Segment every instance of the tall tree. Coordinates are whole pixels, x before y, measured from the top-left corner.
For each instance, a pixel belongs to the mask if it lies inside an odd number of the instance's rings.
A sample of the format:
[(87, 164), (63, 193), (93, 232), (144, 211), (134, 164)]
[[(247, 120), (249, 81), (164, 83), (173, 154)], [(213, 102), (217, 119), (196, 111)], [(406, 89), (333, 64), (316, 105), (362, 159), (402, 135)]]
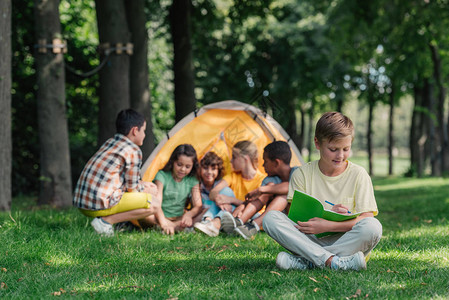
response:
[(394, 111), (396, 95), (396, 88), (393, 81), (392, 85), (392, 89), (390, 94), (389, 95), (389, 115), (388, 136), (388, 145), (387, 149), (388, 155), (388, 175), (393, 175), (393, 158), (394, 152), (393, 154), (394, 144)]
[(131, 41), (133, 45), (133, 54), (130, 58), (130, 101), (132, 107), (144, 115), (147, 122), (146, 131), (146, 136), (144, 143), (141, 147), (144, 158), (150, 155), (155, 146), (155, 138), (153, 133), (152, 116), (152, 109), (149, 86), (148, 55), (148, 35), (146, 26), (145, 5), (145, 0), (134, 0), (132, 1), (125, 1), (128, 25), (131, 32)]
[(127, 23), (125, 5), (123, 0), (112, 1), (108, 0), (95, 0), (101, 55), (102, 60), (108, 57), (108, 62), (99, 73), (100, 81), (99, 92), (99, 125), (98, 144), (101, 144), (115, 133), (115, 119), (119, 111), (130, 106), (129, 79), (130, 59), (129, 55), (124, 49), (130, 41), (130, 34)]
[(446, 90), (444, 86), (442, 75), (442, 64), (439, 52), (439, 48), (434, 42), (429, 43), (429, 47), (433, 64), (433, 77), (435, 85), (436, 85), (437, 101), (436, 107), (437, 111), (436, 115), (438, 120), (439, 150), (440, 153), (439, 158), (441, 171), (449, 172), (449, 144), (448, 135), (445, 116)]
[(367, 129), (366, 138), (367, 136), (367, 141), (368, 163), (368, 172), (370, 176), (374, 176), (373, 159), (373, 125), (372, 127), (374, 115), (373, 117), (376, 102), (374, 98), (374, 91), (373, 93), (372, 88), (371, 86), (368, 90), (368, 94), (367, 98), (368, 102), (368, 110)]
[(176, 115), (176, 122), (180, 120), (196, 108), (196, 100), (194, 91), (195, 87), (194, 79), (193, 58), (191, 40), (191, 13), (192, 5), (191, 0), (173, 0), (169, 15), (174, 52), (173, 66), (174, 74), (174, 92)]
[(57, 207), (71, 206), (72, 191), (68, 130), (66, 112), (64, 59), (61, 47), (61, 29), (59, 17), (59, 0), (35, 0), (35, 12), (36, 38), (43, 47), (38, 49), (35, 56), (38, 88), (37, 95), (37, 103), (40, 144), (40, 166), (41, 170), (39, 204), (52, 204)]
[[(410, 159), (411, 163), (410, 166), (411, 176), (414, 172), (418, 177), (422, 177), (424, 173), (427, 152), (424, 150), (428, 139), (428, 129), (427, 131), (428, 123), (425, 121), (428, 120), (428, 112), (426, 108), (424, 99), (425, 89), (423, 86), (415, 86), (413, 90), (414, 92), (414, 106), (411, 123), (410, 136), (409, 140), (410, 146)], [(424, 86), (427, 85), (427, 80), (424, 80)]]
[(418, 176), (422, 176), (427, 166), (422, 164), (431, 163), (432, 174), (437, 175), (445, 171), (445, 166), (449, 161), (448, 153), (449, 149), (447, 129), (448, 123), (445, 119), (447, 106), (446, 102), (445, 89), (447, 83), (444, 79), (448, 75), (448, 70), (445, 66), (444, 57), (447, 57), (446, 51), (441, 48), (446, 46), (448, 41), (448, 18), (447, 1), (414, 1), (396, 2), (380, 0), (377, 5), (382, 13), (378, 15), (383, 24), (389, 25), (376, 28), (382, 37), (382, 43), (390, 57), (391, 65), (387, 68), (393, 68), (395, 73), (393, 77), (414, 87), (413, 94), (415, 98), (415, 104), (410, 135), (411, 170), (417, 170)]
[(0, 3), (0, 86), (0, 163), (0, 211), (9, 211), (11, 208), (11, 181), (12, 159), (11, 119), (11, 32), (11, 0), (2, 0)]

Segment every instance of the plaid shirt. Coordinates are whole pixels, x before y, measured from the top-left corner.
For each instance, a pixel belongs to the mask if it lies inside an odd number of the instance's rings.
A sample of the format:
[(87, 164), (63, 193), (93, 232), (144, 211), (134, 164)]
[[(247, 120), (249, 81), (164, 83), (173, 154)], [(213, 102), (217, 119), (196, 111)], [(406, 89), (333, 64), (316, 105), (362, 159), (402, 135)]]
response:
[(140, 180), (140, 169), (142, 161), (142, 153), (139, 147), (122, 134), (117, 134), (112, 138), (108, 139), (88, 162), (82, 172), (77, 184), (73, 201), (73, 206), (88, 210), (102, 210), (107, 209), (117, 204), (120, 200), (124, 192), (140, 192), (144, 190), (144, 186)]

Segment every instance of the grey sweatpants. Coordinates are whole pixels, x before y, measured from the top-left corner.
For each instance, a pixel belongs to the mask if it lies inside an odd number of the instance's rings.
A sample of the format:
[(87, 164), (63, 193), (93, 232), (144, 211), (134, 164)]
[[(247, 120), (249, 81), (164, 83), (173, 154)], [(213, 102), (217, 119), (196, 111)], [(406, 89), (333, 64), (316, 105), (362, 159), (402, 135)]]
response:
[(295, 223), (284, 214), (278, 211), (270, 211), (265, 216), (263, 220), (263, 228), (267, 234), (285, 248), (292, 252), (295, 255), (300, 256), (310, 261), (317, 267), (324, 267), (327, 259), (334, 255), (341, 256), (348, 256), (354, 254), (359, 251), (363, 252), (365, 256), (377, 245), (381, 238), (382, 234), (382, 226), (378, 220), (372, 217), (364, 218), (354, 225), (352, 229), (345, 233), (339, 233), (319, 238), (312, 234), (305, 234), (301, 232), (295, 227)]

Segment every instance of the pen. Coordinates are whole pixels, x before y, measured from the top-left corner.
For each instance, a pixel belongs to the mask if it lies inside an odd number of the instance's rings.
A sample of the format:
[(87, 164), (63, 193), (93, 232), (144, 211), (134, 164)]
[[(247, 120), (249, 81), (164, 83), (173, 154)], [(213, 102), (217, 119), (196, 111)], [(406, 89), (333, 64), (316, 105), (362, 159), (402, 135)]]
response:
[[(326, 200), (324, 201), (332, 206), (336, 205)], [(348, 213), (352, 213), (349, 211), (348, 209)]]

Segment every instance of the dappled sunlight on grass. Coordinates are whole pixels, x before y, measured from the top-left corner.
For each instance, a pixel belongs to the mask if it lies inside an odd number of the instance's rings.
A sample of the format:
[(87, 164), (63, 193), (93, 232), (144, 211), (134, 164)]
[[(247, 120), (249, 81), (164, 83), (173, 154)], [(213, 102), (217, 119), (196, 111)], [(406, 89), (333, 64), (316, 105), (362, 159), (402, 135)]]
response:
[(422, 188), (441, 187), (445, 187), (449, 189), (449, 179), (443, 178), (384, 178), (375, 180), (374, 187), (375, 191), (388, 191), (402, 189), (411, 189), (409, 188), (417, 189)]
[(59, 267), (64, 267), (78, 265), (81, 263), (81, 260), (73, 257), (67, 253), (59, 252), (57, 253), (49, 252), (47, 257), (43, 256), (43, 259), (48, 262), (46, 262), (47, 264), (52, 265)]
[(375, 264), (386, 265), (392, 269), (403, 269), (404, 264), (407, 269), (412, 269), (415, 271), (422, 270), (426, 270), (430, 268), (449, 268), (449, 248), (446, 246), (432, 249), (414, 250), (407, 247), (398, 247), (395, 249), (388, 249), (388, 251), (384, 251), (383, 249), (377, 249), (375, 255)]

